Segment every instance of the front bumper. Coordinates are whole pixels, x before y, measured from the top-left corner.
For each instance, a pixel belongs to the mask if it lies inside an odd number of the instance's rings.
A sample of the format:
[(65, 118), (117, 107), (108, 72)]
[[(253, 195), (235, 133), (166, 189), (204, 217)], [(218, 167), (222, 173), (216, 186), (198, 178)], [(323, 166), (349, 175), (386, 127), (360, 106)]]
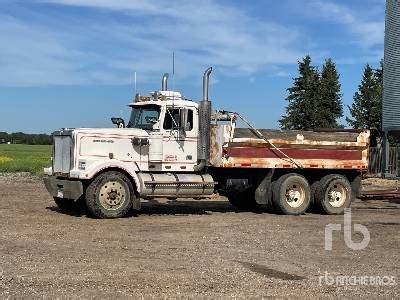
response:
[(78, 181), (63, 179), (58, 178), (54, 176), (48, 176), (44, 178), (44, 183), (47, 189), (51, 196), (55, 197), (68, 199), (75, 200), (79, 199), (83, 194), (83, 186), (82, 182)]

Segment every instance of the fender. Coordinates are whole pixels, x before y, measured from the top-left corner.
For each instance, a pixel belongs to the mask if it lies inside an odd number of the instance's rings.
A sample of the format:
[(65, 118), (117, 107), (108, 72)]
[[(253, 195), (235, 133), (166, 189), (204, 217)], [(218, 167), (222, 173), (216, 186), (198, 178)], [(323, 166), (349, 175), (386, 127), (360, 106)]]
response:
[(112, 168), (120, 169), (124, 171), (129, 174), (135, 185), (138, 193), (140, 194), (141, 190), (141, 185), (137, 173), (140, 170), (135, 162), (128, 163), (124, 162), (115, 159), (111, 159), (106, 161), (92, 161), (88, 167), (88, 169), (84, 171), (78, 170), (80, 171), (71, 171), (70, 176), (81, 179), (91, 179), (95, 177), (99, 173), (104, 170)]

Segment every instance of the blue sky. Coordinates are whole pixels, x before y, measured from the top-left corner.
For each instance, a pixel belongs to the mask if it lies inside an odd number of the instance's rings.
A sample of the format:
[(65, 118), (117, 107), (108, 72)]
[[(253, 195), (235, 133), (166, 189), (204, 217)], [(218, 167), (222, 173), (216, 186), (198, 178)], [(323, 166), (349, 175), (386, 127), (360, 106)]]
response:
[(259, 127), (277, 128), (280, 116), (284, 113), (286, 92), (297, 72), (297, 61), (307, 54), (311, 54), (314, 65), (319, 66), (330, 56), (336, 63), (341, 76), (344, 105), (350, 104), (361, 78), (363, 67), (367, 62), (376, 67), (383, 55), (384, 21), (385, 0), (371, 0), (336, 1), (330, 0), (261, 0), (243, 1), (211, 0), (184, 1), (170, 0), (0, 0), (0, 131), (51, 132), (62, 127), (95, 127), (110, 126), (110, 116), (128, 116), (127, 104), (134, 94), (133, 75), (136, 71), (138, 91), (143, 94), (159, 89), (162, 73), (172, 71), (172, 52), (175, 52), (175, 78), (169, 85), (191, 99), (201, 99), (201, 75), (207, 66), (214, 66), (210, 93), (214, 107), (240, 111)]

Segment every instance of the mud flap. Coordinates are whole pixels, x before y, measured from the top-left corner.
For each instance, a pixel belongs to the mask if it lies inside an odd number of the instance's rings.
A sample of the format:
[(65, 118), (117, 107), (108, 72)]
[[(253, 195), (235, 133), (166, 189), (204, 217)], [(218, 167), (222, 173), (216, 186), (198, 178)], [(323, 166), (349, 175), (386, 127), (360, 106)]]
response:
[(265, 171), (267, 172), (263, 172), (259, 174), (258, 180), (255, 191), (255, 199), (257, 204), (265, 204), (269, 205), (271, 202), (271, 196), (272, 192), (271, 191), (271, 182), (274, 171), (274, 169), (269, 169)]

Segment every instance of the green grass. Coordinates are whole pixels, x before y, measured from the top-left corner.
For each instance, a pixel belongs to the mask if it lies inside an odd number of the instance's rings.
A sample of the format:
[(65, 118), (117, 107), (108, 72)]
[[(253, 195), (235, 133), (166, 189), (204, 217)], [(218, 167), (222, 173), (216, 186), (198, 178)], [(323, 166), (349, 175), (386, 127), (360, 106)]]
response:
[(52, 146), (48, 145), (8, 145), (0, 144), (0, 173), (28, 172), (34, 175), (40, 176), (43, 175), (43, 168), (51, 165)]

